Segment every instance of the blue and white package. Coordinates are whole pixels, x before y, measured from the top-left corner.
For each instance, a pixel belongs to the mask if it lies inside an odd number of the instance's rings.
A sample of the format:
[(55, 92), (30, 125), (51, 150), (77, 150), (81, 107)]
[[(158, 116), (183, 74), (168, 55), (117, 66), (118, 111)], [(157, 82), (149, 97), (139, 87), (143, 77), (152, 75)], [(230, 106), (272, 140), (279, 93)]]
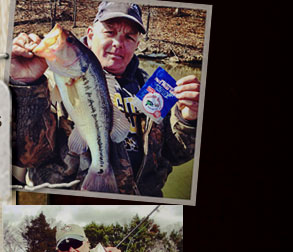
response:
[(133, 104), (142, 112), (148, 116), (157, 123), (160, 123), (168, 113), (178, 100), (173, 93), (174, 89), (176, 86), (176, 80), (171, 76), (162, 68), (158, 67), (151, 77), (148, 79), (144, 85), (136, 95), (134, 99)]

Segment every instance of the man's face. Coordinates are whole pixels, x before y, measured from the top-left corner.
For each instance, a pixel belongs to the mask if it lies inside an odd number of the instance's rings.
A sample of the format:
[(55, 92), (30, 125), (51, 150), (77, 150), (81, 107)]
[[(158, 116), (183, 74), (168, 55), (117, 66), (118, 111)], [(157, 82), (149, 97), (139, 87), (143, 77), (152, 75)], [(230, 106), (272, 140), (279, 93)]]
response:
[(90, 251), (89, 244), (88, 240), (85, 241), (84, 240), (81, 246), (77, 248), (69, 247), (69, 249), (64, 251), (62, 251), (58, 249), (58, 252), (88, 252)]
[(133, 56), (134, 52), (138, 46), (139, 42), (139, 33), (133, 21), (123, 18), (117, 18), (102, 22), (98, 21), (93, 27), (89, 27), (87, 36), (88, 38), (88, 45), (98, 58), (103, 68), (108, 71), (116, 75), (120, 75), (123, 74), (127, 66), (131, 60)]

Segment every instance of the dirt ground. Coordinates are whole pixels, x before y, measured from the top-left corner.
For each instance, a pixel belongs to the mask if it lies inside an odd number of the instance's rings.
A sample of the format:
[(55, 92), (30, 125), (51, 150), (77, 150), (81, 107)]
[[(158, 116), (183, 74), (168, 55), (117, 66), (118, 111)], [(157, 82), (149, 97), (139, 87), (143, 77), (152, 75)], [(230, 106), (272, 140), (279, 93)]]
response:
[[(146, 28), (148, 27), (148, 33), (143, 38), (138, 49), (137, 54), (141, 56), (152, 56), (156, 58), (165, 57), (170, 61), (192, 64), (201, 64), (203, 51), (205, 26), (206, 14), (206, 10), (192, 9), (180, 9), (178, 14), (175, 8), (157, 7), (150, 7), (141, 5), (143, 16), (143, 21)], [(54, 1), (28, 0), (18, 0), (16, 4), (14, 23), (15, 21), (14, 36), (22, 32), (31, 33), (35, 33), (42, 37), (44, 34), (49, 32), (52, 27), (52, 18), (54, 11)], [(74, 1), (70, 0), (60, 0), (61, 4), (56, 0), (56, 22), (60, 23), (63, 27), (72, 31), (76, 36), (80, 37), (85, 35), (87, 27), (92, 24), (100, 1), (88, 0), (77, 0), (76, 24), (74, 27)], [(149, 24), (147, 21), (149, 15)]]

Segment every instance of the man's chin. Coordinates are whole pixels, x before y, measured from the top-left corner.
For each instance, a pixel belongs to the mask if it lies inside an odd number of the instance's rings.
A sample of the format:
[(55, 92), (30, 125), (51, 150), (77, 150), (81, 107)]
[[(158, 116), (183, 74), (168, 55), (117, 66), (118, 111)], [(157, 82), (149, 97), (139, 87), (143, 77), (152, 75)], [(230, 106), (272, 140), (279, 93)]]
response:
[(111, 73), (115, 75), (122, 75), (124, 73), (125, 69), (126, 68), (121, 68), (121, 64), (120, 66), (107, 66), (103, 68), (106, 70), (106, 71)]

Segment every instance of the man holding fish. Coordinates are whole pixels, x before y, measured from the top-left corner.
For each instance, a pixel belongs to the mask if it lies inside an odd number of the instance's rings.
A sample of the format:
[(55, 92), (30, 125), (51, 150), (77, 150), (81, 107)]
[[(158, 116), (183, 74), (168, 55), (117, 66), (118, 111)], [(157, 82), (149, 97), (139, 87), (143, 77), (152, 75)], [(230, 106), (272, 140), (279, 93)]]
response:
[[(14, 39), (13, 44), (10, 76), (16, 112), (12, 142), (14, 151), (13, 155), (14, 165), (29, 168), (25, 179), (18, 179), (27, 184), (38, 185), (47, 182), (57, 184), (79, 179), (81, 183), (74, 189), (162, 197), (162, 189), (173, 166), (182, 164), (193, 158), (194, 154), (196, 125), (200, 84), (194, 75), (184, 77), (177, 81), (177, 86), (174, 91), (178, 102), (160, 124), (155, 123), (135, 108), (132, 103), (133, 96), (138, 92), (148, 78), (147, 74), (138, 67), (139, 62), (134, 53), (139, 44), (140, 38), (145, 32), (139, 6), (135, 4), (110, 2), (102, 2), (92, 26), (87, 29), (87, 35), (79, 41), (69, 32), (64, 30), (58, 25), (42, 40), (35, 34), (21, 34)], [(48, 67), (55, 74), (52, 82), (46, 71)]]

